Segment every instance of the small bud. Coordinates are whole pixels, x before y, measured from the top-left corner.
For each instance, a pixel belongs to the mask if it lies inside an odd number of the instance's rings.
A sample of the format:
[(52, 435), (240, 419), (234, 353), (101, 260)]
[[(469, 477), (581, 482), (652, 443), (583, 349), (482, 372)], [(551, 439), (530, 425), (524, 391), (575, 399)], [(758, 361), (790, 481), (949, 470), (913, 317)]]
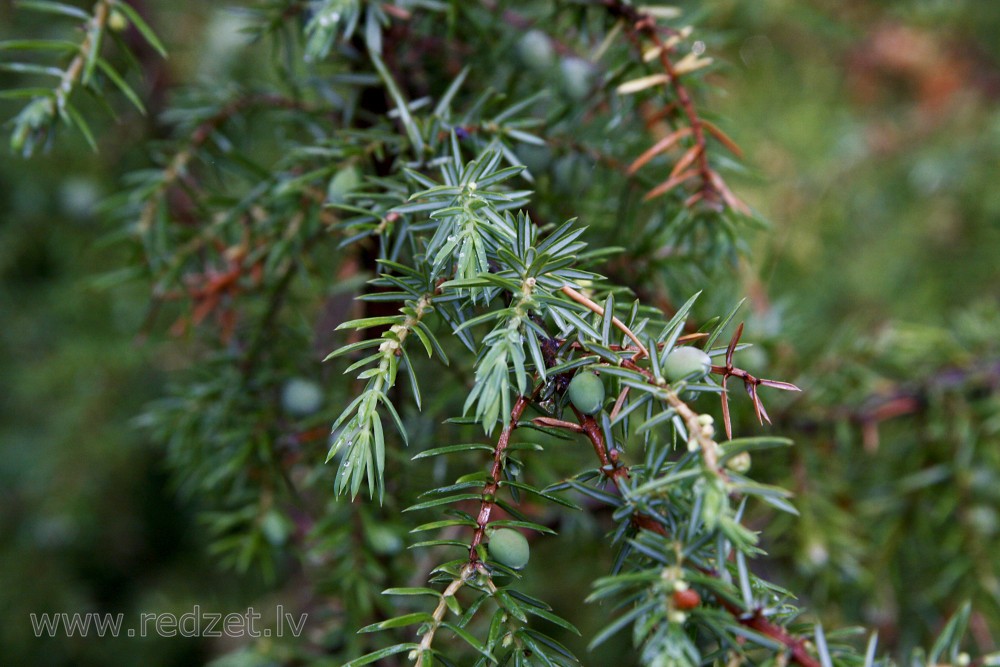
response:
[(115, 32), (123, 32), (128, 26), (128, 22), (124, 15), (117, 10), (113, 10), (108, 19), (108, 27)]
[(737, 454), (726, 461), (726, 467), (733, 471), (741, 474), (745, 474), (750, 470), (752, 462), (750, 452), (744, 451)]

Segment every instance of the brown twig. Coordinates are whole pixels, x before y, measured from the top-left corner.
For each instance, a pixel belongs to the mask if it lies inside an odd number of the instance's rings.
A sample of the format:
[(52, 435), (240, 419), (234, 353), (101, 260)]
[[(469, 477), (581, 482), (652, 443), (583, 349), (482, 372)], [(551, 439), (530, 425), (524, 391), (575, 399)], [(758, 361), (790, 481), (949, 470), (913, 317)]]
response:
[[(604, 308), (586, 296), (565, 284), (560, 290), (574, 301), (585, 306), (602, 317), (604, 316)], [(612, 314), (612, 323), (635, 343), (641, 356), (649, 357), (648, 351), (635, 334), (620, 320)]]
[[(494, 449), (490, 478), (484, 486), (476, 527), (469, 551), (469, 562), (466, 568), (482, 569), (477, 548), (482, 543), (499, 490), (504, 460), (512, 434), (527, 407), (536, 399), (543, 385), (539, 384), (530, 396), (519, 396)], [(629, 477), (629, 468), (620, 463), (616, 450), (609, 450), (601, 426), (593, 416), (583, 414), (574, 408), (579, 424), (555, 418), (539, 417), (532, 421), (541, 426), (557, 428), (585, 435), (591, 443), (605, 477), (617, 485), (619, 481)], [(794, 660), (803, 667), (820, 667), (819, 662), (809, 653), (806, 640), (793, 636), (783, 627), (768, 620), (761, 610), (743, 610), (726, 599), (718, 597), (718, 602), (737, 622), (778, 642), (787, 648)], [(690, 437), (699, 444), (706, 467), (714, 474), (725, 477), (719, 468), (716, 456), (716, 444), (713, 439), (711, 429), (701, 422), (698, 415), (668, 387), (663, 386), (663, 395), (666, 401), (686, 423)], [(664, 527), (650, 516), (637, 512), (631, 519), (636, 528), (651, 530), (666, 535)], [(652, 372), (630, 360), (624, 360), (622, 366), (640, 373), (650, 382), (658, 384)], [(712, 576), (716, 573), (699, 568), (703, 572)], [(583, 297), (589, 304), (598, 305)]]
[[(792, 655), (793, 660), (803, 667), (820, 667), (820, 662), (810, 654), (805, 639), (794, 636), (783, 627), (770, 621), (759, 609), (751, 610), (744, 610), (735, 604), (720, 596), (716, 596), (719, 605), (723, 608), (739, 623), (744, 626), (752, 629), (778, 642), (786, 647)], [(638, 528), (648, 530), (669, 537), (665, 527), (650, 517), (638, 513), (633, 519), (633, 524)], [(703, 574), (714, 577), (718, 577), (718, 573), (710, 569), (694, 566)]]
[(700, 415), (693, 410), (666, 384), (660, 384), (651, 371), (638, 365), (630, 360), (623, 360), (622, 367), (635, 371), (643, 375), (649, 383), (661, 387), (661, 397), (677, 414), (683, 421), (688, 432), (689, 446), (695, 446), (701, 451), (702, 459), (707, 469), (720, 478), (726, 478), (725, 473), (719, 468), (717, 453), (717, 444), (714, 439), (714, 431), (710, 422), (704, 423), (700, 420)]
[(728, 400), (727, 380), (732, 376), (742, 380), (745, 388), (753, 403), (758, 420), (762, 425), (766, 420), (769, 425), (771, 420), (757, 392), (757, 386), (762, 385), (788, 391), (801, 391), (799, 387), (791, 383), (754, 377), (748, 372), (733, 365), (732, 358), (744, 328), (744, 323), (741, 322), (734, 333), (727, 348), (725, 359), (725, 365), (721, 366), (712, 365), (711, 372), (722, 376), (721, 382), (723, 389), (721, 396), (723, 419), (726, 428), (727, 438), (732, 439), (731, 421)]
[[(111, 2), (107, 0), (99, 0), (94, 7), (92, 17), (87, 21), (86, 36), (77, 50), (77, 54), (63, 73), (53, 99), (53, 112), (63, 113), (65, 109), (69, 98), (84, 72), (88, 60), (94, 57), (91, 50), (99, 48), (100, 44), (99, 36), (104, 30), (110, 15)], [(92, 39), (94, 35), (98, 36), (97, 40)]]
[[(750, 209), (732, 193), (719, 174), (710, 167), (707, 145), (706, 130), (731, 152), (738, 156), (741, 152), (734, 142), (717, 127), (703, 120), (698, 114), (691, 96), (681, 79), (682, 75), (670, 57), (678, 38), (676, 32), (658, 25), (654, 17), (621, 0), (603, 0), (610, 14), (622, 20), (625, 25), (625, 33), (638, 52), (643, 53), (643, 37), (650, 42), (663, 74), (653, 76), (648, 83), (667, 84), (671, 87), (675, 98), (658, 117), (668, 117), (679, 106), (688, 124), (661, 138), (630, 165), (628, 173), (633, 174), (657, 155), (670, 149), (689, 136), (692, 143), (674, 165), (668, 177), (644, 196), (646, 200), (660, 196), (697, 176), (700, 183), (698, 191), (686, 200), (685, 205), (691, 206), (701, 200), (720, 209), (724, 205), (745, 215), (750, 215)], [(665, 29), (673, 35), (666, 42), (659, 34)]]
[(559, 428), (579, 433), (583, 432), (583, 428), (579, 425), (575, 423), (559, 419), (547, 417), (537, 417), (532, 420), (533, 424), (544, 427), (553, 428)]
[(432, 615), (432, 621), (427, 624), (427, 628), (421, 638), (415, 663), (415, 667), (423, 667), (424, 663), (424, 656), (430, 651), (436, 631), (440, 628), (448, 608), (448, 599), (455, 596), (459, 590), (463, 587), (468, 579), (475, 575), (476, 568), (470, 564), (463, 567), (458, 577), (455, 578), (443, 592)]
[[(723, 417), (728, 439), (732, 438), (731, 422), (726, 385), (729, 377), (736, 377), (743, 380), (746, 390), (754, 405), (756, 415), (761, 423), (771, 421), (757, 392), (757, 387), (761, 385), (789, 391), (801, 391), (796, 385), (786, 382), (755, 377), (748, 372), (732, 365), (732, 357), (743, 331), (744, 323), (740, 323), (727, 348), (724, 366), (712, 366), (712, 372), (723, 375), (721, 396)], [(711, 436), (703, 436), (707, 426), (699, 421), (699, 416), (671, 390), (665, 387), (664, 397), (667, 403), (679, 413), (689, 429), (689, 437), (697, 441), (709, 466), (720, 474), (715, 459), (714, 441)], [(648, 357), (648, 351), (638, 340), (637, 336), (617, 318), (613, 318), (613, 323), (638, 345), (637, 349), (612, 346), (615, 350), (635, 352), (631, 360), (622, 361), (623, 366), (641, 373), (652, 382), (656, 382), (651, 372), (634, 363), (644, 356)], [(568, 286), (563, 286), (562, 291), (575, 301), (584, 305), (599, 315), (604, 316), (604, 308), (589, 298)], [(704, 338), (707, 334), (697, 333), (683, 336), (678, 341), (689, 341)], [(625, 397), (624, 391), (616, 402), (612, 414), (616, 415), (620, 409)], [(663, 344), (657, 344), (658, 350)]]
[(612, 421), (616, 418), (624, 404), (630, 392), (631, 387), (627, 386), (623, 388), (618, 396), (610, 414), (610, 417)]
[[(677, 338), (676, 343), (689, 343), (708, 338), (710, 334), (703, 332), (695, 332), (697, 333), (686, 334)], [(638, 348), (616, 344), (612, 344), (606, 347), (613, 351), (620, 351), (636, 353), (641, 352)], [(572, 349), (585, 349), (578, 342), (574, 341), (570, 344)], [(666, 346), (666, 342), (658, 342), (656, 345), (657, 350), (662, 349)], [(555, 339), (561, 342), (565, 339)]]
[(509, 421), (505, 424), (494, 449), (493, 462), (490, 472), (490, 478), (483, 487), (481, 504), (477, 519), (477, 525), (469, 548), (469, 562), (474, 563), (479, 561), (477, 547), (482, 543), (491, 514), (496, 502), (496, 495), (499, 489), (505, 456), (513, 431), (518, 427), (518, 423), (525, 410), (535, 398), (540, 390), (540, 386), (534, 390), (530, 396), (519, 396), (512, 408)]
[[(820, 667), (820, 662), (809, 653), (806, 640), (794, 636), (783, 627), (770, 621), (759, 609), (751, 610), (743, 610), (725, 598), (717, 596), (718, 603), (740, 624), (764, 635), (778, 642), (787, 648), (795, 662), (804, 667)], [(601, 470), (608, 479), (615, 481), (629, 475), (628, 468), (620, 464), (616, 457), (608, 450), (601, 427), (592, 416), (583, 415), (574, 409), (580, 422), (580, 426), (566, 429), (575, 432), (582, 432), (591, 442), (601, 466)], [(650, 516), (637, 512), (632, 518), (633, 525), (640, 529), (645, 529), (667, 536), (666, 528)], [(693, 411), (678, 399), (669, 403), (677, 410), (679, 404), (684, 407), (678, 411), (687, 422), (700, 426)], [(717, 577), (717, 573), (701, 568), (697, 569), (710, 576)], [(626, 366), (643, 371), (645, 376), (647, 371), (627, 361)], [(714, 454), (714, 442), (712, 447), (704, 448)]]
[(590, 440), (601, 465), (601, 471), (607, 478), (616, 483), (620, 479), (629, 477), (628, 468), (619, 464), (617, 453), (613, 450), (609, 450), (605, 442), (601, 425), (590, 415), (581, 414), (574, 406), (573, 410), (580, 422), (580, 426), (584, 435)]

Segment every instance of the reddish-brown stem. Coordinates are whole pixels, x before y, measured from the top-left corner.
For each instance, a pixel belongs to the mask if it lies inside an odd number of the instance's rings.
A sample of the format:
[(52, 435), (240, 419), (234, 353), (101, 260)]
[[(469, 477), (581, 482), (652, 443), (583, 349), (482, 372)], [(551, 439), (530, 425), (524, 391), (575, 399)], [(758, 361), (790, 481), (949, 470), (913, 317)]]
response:
[(596, 455), (601, 463), (601, 469), (605, 476), (613, 481), (623, 477), (627, 478), (629, 474), (627, 467), (617, 465), (617, 457), (610, 454), (604, 439), (602, 428), (593, 416), (583, 414), (574, 407), (574, 411), (578, 418), (584, 434), (591, 441)]
[(741, 624), (784, 645), (790, 652), (794, 661), (803, 667), (821, 667), (820, 662), (809, 653), (806, 640), (794, 636), (783, 627), (772, 622), (758, 610), (748, 613), (727, 600), (719, 598), (719, 603)]
[[(493, 464), (490, 473), (490, 480), (485, 484), (474, 536), (470, 546), (469, 561), (473, 565), (479, 561), (477, 547), (482, 543), (499, 488), (505, 454), (510, 443), (510, 438), (525, 410), (538, 395), (540, 385), (530, 396), (519, 396), (494, 450)], [(819, 663), (808, 651), (805, 640), (791, 635), (785, 628), (768, 620), (759, 610), (746, 611), (720, 596), (717, 601), (737, 622), (782, 644), (789, 650), (793, 659), (803, 667), (820, 667)], [(542, 417), (533, 420), (546, 426), (584, 434), (590, 441), (601, 466), (602, 473), (613, 482), (629, 476), (628, 468), (620, 464), (616, 453), (609, 451), (601, 426), (593, 416), (583, 414), (573, 408), (580, 425), (557, 419)], [(667, 535), (665, 528), (650, 516), (638, 512), (632, 516), (632, 524), (640, 529), (644, 529)], [(649, 380), (653, 380), (651, 372), (627, 360), (622, 365), (643, 374)], [(715, 572), (699, 568), (703, 573), (716, 576)]]
[[(604, 308), (585, 295), (579, 292), (568, 285), (564, 285), (560, 290), (572, 300), (580, 304), (585, 306), (602, 317), (605, 317)], [(615, 317), (612, 312), (611, 316), (613, 325), (621, 331), (634, 342), (642, 356), (649, 356), (648, 351), (638, 338), (619, 318)]]
[(481, 504), (477, 519), (477, 526), (470, 545), (469, 556), (469, 561), (473, 563), (479, 560), (477, 548), (483, 541), (493, 508), (496, 503), (496, 495), (499, 489), (505, 455), (513, 432), (517, 427), (519, 421), (525, 410), (537, 395), (538, 389), (529, 396), (519, 396), (512, 408), (509, 421), (505, 424), (494, 449), (493, 463), (490, 472), (490, 479), (483, 487)]
[(756, 415), (761, 425), (765, 421), (771, 423), (770, 418), (757, 392), (759, 384), (788, 391), (801, 391), (795, 384), (780, 381), (758, 378), (745, 371), (734, 366), (732, 362), (733, 356), (743, 331), (743, 323), (740, 323), (732, 337), (726, 351), (724, 365), (715, 365), (711, 366), (711, 372), (722, 376), (722, 383), (723, 391), (720, 396), (722, 404), (723, 418), (728, 438), (732, 439), (732, 430), (728, 399), (727, 381), (731, 377), (736, 377), (743, 381), (745, 388), (753, 403)]
[(581, 426), (575, 423), (559, 419), (547, 417), (537, 417), (532, 420), (535, 425), (552, 428), (560, 428), (576, 432), (584, 432)]
[[(499, 488), (505, 456), (514, 430), (527, 407), (536, 399), (542, 385), (539, 385), (530, 396), (519, 396), (495, 447), (489, 482), (484, 485), (476, 529), (469, 549), (469, 564), (475, 566), (479, 560), (478, 547), (483, 541)], [(725, 598), (718, 597), (718, 603), (740, 624), (766, 636), (785, 646), (795, 661), (803, 667), (820, 667), (820, 663), (808, 652), (806, 640), (794, 636), (783, 627), (768, 620), (759, 609), (743, 610)], [(540, 417), (533, 420), (538, 424), (584, 434), (591, 443), (605, 477), (617, 484), (620, 479), (629, 477), (628, 467), (619, 463), (617, 452), (609, 450), (601, 426), (593, 416), (581, 413), (573, 406), (579, 425), (559, 419)], [(723, 476), (715, 459), (715, 442), (701, 430), (697, 415), (669, 389), (666, 393), (668, 402), (686, 422), (692, 437), (701, 445), (706, 466), (714, 474)], [(667, 535), (665, 528), (651, 516), (637, 511), (631, 519), (635, 527)], [(656, 382), (652, 372), (626, 358), (621, 366), (640, 373), (650, 382)], [(730, 344), (725, 367), (715, 367), (731, 375), (737, 375), (731, 363), (732, 353), (742, 329), (741, 328)], [(714, 571), (699, 568), (705, 575), (718, 576)], [(753, 388), (764, 381), (757, 381)]]
[[(809, 653), (804, 639), (794, 637), (783, 627), (768, 620), (759, 610), (745, 611), (720, 596), (719, 604), (741, 624), (775, 640), (787, 648), (796, 662), (804, 667), (820, 667), (819, 662)], [(628, 467), (618, 465), (617, 457), (610, 457), (601, 427), (592, 416), (582, 414), (574, 409), (584, 433), (592, 444), (605, 476), (614, 481), (621, 477), (628, 477)], [(651, 517), (637, 512), (632, 520), (635, 527), (667, 535), (665, 528)], [(643, 374), (649, 380), (653, 380), (651, 372), (627, 360), (622, 365)], [(702, 569), (704, 573), (716, 576), (716, 573)]]
[[(720, 606), (728, 612), (738, 623), (772, 639), (786, 647), (791, 654), (793, 660), (803, 667), (820, 667), (820, 662), (809, 653), (806, 640), (794, 636), (783, 627), (770, 621), (758, 610), (744, 610), (721, 596), (716, 597)], [(668, 536), (666, 529), (659, 523), (650, 517), (642, 514), (636, 514), (631, 521), (635, 527)], [(701, 573), (716, 577), (718, 573), (705, 568), (697, 568)]]
[(691, 130), (694, 145), (698, 147), (698, 167), (704, 189), (712, 189), (703, 124), (695, 109), (694, 104), (685, 86), (681, 83), (680, 78), (669, 56), (669, 50), (659, 35), (658, 27), (654, 18), (619, 0), (605, 0), (605, 4), (611, 13), (622, 18), (626, 23), (626, 29), (636, 47), (641, 51), (641, 42), (635, 37), (643, 33), (654, 45), (657, 50), (660, 64), (669, 79), (678, 103), (683, 110)]
[(616, 401), (610, 414), (611, 419), (614, 420), (617, 416), (622, 408), (630, 392), (630, 387), (626, 386), (620, 393), (616, 400)]
[[(805, 639), (794, 637), (783, 627), (768, 620), (759, 610), (745, 611), (722, 597), (718, 597), (718, 602), (737, 622), (783, 644), (790, 652), (794, 660), (803, 667), (820, 667), (819, 662), (808, 652)], [(609, 456), (602, 429), (593, 417), (576, 412), (584, 433), (592, 443), (605, 476), (614, 481), (621, 477), (628, 477), (628, 469)], [(631, 520), (637, 528), (653, 531), (663, 535), (667, 535), (666, 529), (650, 516), (637, 512)], [(699, 568), (704, 573), (713, 576), (717, 576), (715, 572)]]
[[(679, 132), (690, 134), (691, 146), (666, 180), (647, 194), (647, 199), (664, 194), (697, 175), (701, 185), (698, 192), (686, 199), (686, 206), (702, 201), (717, 207), (727, 206), (745, 214), (751, 213), (745, 204), (734, 196), (719, 175), (711, 169), (707, 149), (706, 128), (729, 150), (738, 155), (739, 148), (720, 130), (702, 120), (697, 111), (691, 96), (670, 56), (673, 46), (661, 38), (660, 33), (669, 29), (658, 26), (654, 17), (621, 0), (604, 0), (604, 4), (610, 13), (624, 21), (627, 38), (639, 52), (643, 52), (643, 36), (652, 44), (660, 65), (674, 94), (675, 100), (668, 107), (670, 112), (679, 107), (685, 116), (688, 128), (677, 130), (671, 135), (680, 138)], [(643, 157), (632, 164), (637, 169), (642, 165)], [(685, 170), (685, 166), (694, 163), (693, 169)], [(658, 116), (665, 117), (670, 113), (663, 112)]]
[[(681, 336), (677, 339), (676, 343), (685, 343), (699, 340), (709, 337), (707, 333), (698, 332)], [(613, 351), (621, 351), (635, 353), (642, 352), (637, 347), (629, 346), (625, 346), (617, 344), (612, 344), (606, 347)], [(579, 350), (586, 349), (577, 341), (570, 342), (570, 349)], [(657, 349), (662, 349), (667, 345), (664, 341), (656, 344)], [(561, 344), (566, 339), (555, 339)]]
[(697, 160), (699, 173), (702, 181), (702, 192), (714, 191), (708, 159), (705, 137), (702, 122), (695, 110), (694, 104), (685, 86), (681, 83), (680, 78), (670, 60), (667, 47), (658, 35), (655, 22), (652, 17), (646, 16), (635, 26), (637, 30), (643, 30), (655, 44), (659, 52), (659, 60), (662, 67), (669, 77), (671, 86), (680, 105), (684, 111), (692, 131), (694, 144), (698, 147), (697, 152)]

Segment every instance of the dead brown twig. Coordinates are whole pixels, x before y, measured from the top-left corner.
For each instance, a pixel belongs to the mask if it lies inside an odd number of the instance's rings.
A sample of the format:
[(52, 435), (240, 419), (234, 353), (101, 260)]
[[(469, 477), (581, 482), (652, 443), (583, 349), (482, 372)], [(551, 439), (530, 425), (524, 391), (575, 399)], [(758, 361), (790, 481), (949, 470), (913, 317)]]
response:
[(679, 39), (676, 33), (664, 40), (660, 33), (667, 29), (657, 23), (655, 17), (619, 0), (604, 0), (604, 5), (612, 15), (622, 20), (626, 36), (640, 54), (648, 54), (657, 60), (662, 73), (643, 78), (643, 85), (669, 85), (676, 100), (666, 104), (663, 112), (653, 115), (658, 119), (673, 116), (679, 107), (686, 122), (658, 140), (631, 163), (626, 171), (631, 176), (657, 156), (677, 147), (686, 140), (690, 142), (683, 154), (674, 164), (666, 179), (646, 193), (644, 199), (649, 200), (663, 195), (696, 178), (700, 185), (684, 202), (689, 207), (701, 202), (716, 209), (727, 207), (744, 215), (751, 215), (749, 207), (733, 194), (718, 172), (710, 166), (707, 135), (711, 135), (728, 150), (738, 157), (742, 154), (737, 145), (720, 128), (705, 120), (698, 114), (691, 96), (681, 79), (683, 74), (671, 58)]
[(748, 372), (733, 365), (732, 358), (743, 331), (744, 325), (741, 321), (732, 337), (726, 351), (725, 360), (725, 365), (721, 366), (712, 365), (712, 373), (722, 375), (722, 383), (723, 391), (721, 395), (723, 418), (728, 438), (732, 439), (732, 430), (728, 399), (727, 381), (731, 377), (736, 377), (742, 380), (745, 388), (753, 403), (758, 420), (762, 425), (766, 420), (769, 425), (771, 420), (757, 392), (757, 387), (761, 385), (788, 391), (801, 391), (799, 387), (791, 383), (781, 381), (758, 378)]

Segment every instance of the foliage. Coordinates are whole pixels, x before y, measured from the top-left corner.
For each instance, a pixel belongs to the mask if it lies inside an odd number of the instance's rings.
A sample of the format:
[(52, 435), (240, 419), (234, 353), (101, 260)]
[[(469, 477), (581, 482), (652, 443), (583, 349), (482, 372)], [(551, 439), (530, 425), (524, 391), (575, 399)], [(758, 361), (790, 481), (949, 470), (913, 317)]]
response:
[[(168, 396), (150, 403), (138, 421), (164, 448), (180, 492), (208, 509), (201, 515), (219, 562), (240, 572), (260, 569), (273, 586), (303, 585), (316, 596), (317, 633), (277, 652), (265, 641), (229, 659), (251, 661), (254, 652), (292, 664), (576, 664), (573, 617), (528, 587), (536, 556), (522, 573), (491, 558), (487, 543), (493, 528), (517, 528), (536, 550), (578, 520), (599, 523), (612, 562), (583, 561), (591, 591), (576, 598), (613, 610), (584, 640), (591, 649), (632, 646), (636, 662), (647, 665), (727, 663), (874, 664), (878, 640), (859, 631), (827, 631), (787, 582), (764, 566), (764, 545), (783, 553), (779, 535), (795, 530), (808, 537), (803, 561), (833, 581), (888, 570), (910, 553), (939, 571), (928, 603), (900, 613), (899, 627), (916, 628), (927, 614), (955, 611), (927, 655), (915, 650), (908, 661), (966, 665), (965, 629), (976, 614), (956, 598), (995, 606), (995, 568), (988, 551), (925, 553), (938, 526), (906, 518), (954, 513), (956, 499), (923, 492), (944, 481), (962, 490), (962, 525), (982, 538), (995, 537), (995, 367), (996, 314), (990, 307), (964, 313), (949, 329), (888, 329), (880, 336), (832, 336), (798, 373), (811, 392), (743, 368), (757, 318), (733, 304), (734, 276), (763, 222), (727, 183), (742, 172), (739, 147), (703, 108), (712, 98), (714, 34), (686, 9), (626, 2), (482, 3), (273, 0), (254, 4), (242, 17), (267, 73), (178, 93), (161, 116), (170, 133), (150, 146), (153, 165), (134, 170), (104, 206), (135, 259), (105, 282), (140, 279), (151, 284), (152, 303), (142, 331), (156, 330), (168, 319), (194, 362), (176, 374)], [(99, 0), (91, 10), (32, 0), (23, 7), (80, 21), (83, 41), (11, 40), (3, 50), (68, 57), (65, 68), (29, 61), (4, 63), (5, 72), (58, 78), (56, 88), (15, 87), (5, 96), (30, 100), (12, 119), (11, 147), (27, 155), (48, 143), (58, 120), (74, 125), (94, 145), (94, 134), (74, 101), (83, 89), (105, 98), (113, 87), (141, 110), (141, 97), (126, 80), (132, 32), (161, 53), (161, 43), (136, 9), (120, 0)], [(751, 478), (749, 466), (792, 442), (770, 431), (759, 434), (748, 419), (821, 433), (835, 428), (834, 448), (850, 449), (857, 424), (870, 451), (879, 449), (881, 421), (917, 411), (926, 417), (887, 490), (864, 460), (799, 445), (792, 456), (818, 487), (793, 502), (789, 490)], [(604, 409), (586, 415), (570, 402), (567, 389), (576, 374), (597, 372), (608, 393)], [(714, 360), (708, 378), (677, 379), (663, 367), (672, 351), (696, 348)], [(866, 582), (812, 598), (848, 605), (875, 584)], [(865, 524), (879, 560), (858, 567), (869, 555), (852, 533)], [(119, 42), (120, 67), (101, 56), (108, 34)], [(549, 554), (567, 563), (574, 544)], [(780, 342), (784, 329), (760, 333)], [(741, 383), (749, 398), (730, 396)]]
[[(83, 39), (78, 43), (63, 40), (41, 39), (10, 40), (0, 43), (0, 50), (17, 54), (23, 53), (26, 59), (0, 63), (0, 71), (5, 71), (54, 78), (58, 83), (53, 87), (33, 87), (15, 88), (2, 92), (5, 98), (29, 100), (13, 121), (10, 143), (12, 149), (30, 155), (51, 133), (58, 121), (76, 128), (95, 149), (96, 143), (89, 125), (77, 107), (73, 96), (80, 89), (88, 89), (100, 96), (107, 87), (115, 87), (141, 112), (145, 111), (139, 96), (111, 63), (102, 56), (102, 42), (106, 36), (117, 38), (117, 34), (133, 25), (162, 56), (167, 54), (155, 34), (141, 17), (128, 3), (111, 0), (97, 1), (89, 12), (68, 4), (43, 0), (21, 0), (17, 5), (26, 10), (82, 21)], [(33, 56), (44, 61), (49, 53), (71, 57), (65, 68), (32, 61)], [(125, 56), (134, 59), (127, 46), (121, 45)]]

